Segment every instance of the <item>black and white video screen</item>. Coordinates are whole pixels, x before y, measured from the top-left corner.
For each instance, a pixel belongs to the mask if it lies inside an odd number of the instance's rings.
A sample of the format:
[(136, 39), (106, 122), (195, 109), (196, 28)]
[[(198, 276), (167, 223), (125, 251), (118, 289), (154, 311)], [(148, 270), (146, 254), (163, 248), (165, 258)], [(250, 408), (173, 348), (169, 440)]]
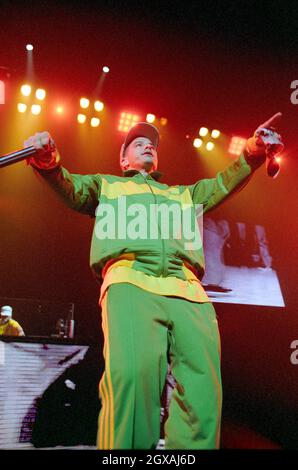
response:
[(22, 449), (82, 446), (96, 446), (97, 419), (100, 407), (97, 395), (98, 373), (98, 361), (90, 347), (86, 345), (31, 343), (24, 338), (22, 342), (6, 341), (0, 340), (0, 414), (1, 418), (0, 435), (0, 449)]
[(245, 304), (266, 306), (285, 307), (277, 272), (274, 268), (274, 261), (270, 253), (270, 247), (264, 226), (248, 224), (243, 222), (231, 222), (224, 219), (217, 221), (209, 217), (204, 217), (204, 225), (203, 240), (206, 268), (202, 283), (210, 299), (215, 302)]

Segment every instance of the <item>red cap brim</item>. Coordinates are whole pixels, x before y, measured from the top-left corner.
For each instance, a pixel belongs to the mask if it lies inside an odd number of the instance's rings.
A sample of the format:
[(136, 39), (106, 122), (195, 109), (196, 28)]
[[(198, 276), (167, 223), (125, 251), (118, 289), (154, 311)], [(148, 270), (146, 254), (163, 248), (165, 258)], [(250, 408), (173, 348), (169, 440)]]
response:
[(157, 128), (151, 124), (144, 122), (139, 122), (129, 130), (124, 142), (124, 150), (135, 138), (140, 137), (145, 137), (149, 139), (155, 147), (156, 148), (158, 147), (159, 141), (159, 132)]

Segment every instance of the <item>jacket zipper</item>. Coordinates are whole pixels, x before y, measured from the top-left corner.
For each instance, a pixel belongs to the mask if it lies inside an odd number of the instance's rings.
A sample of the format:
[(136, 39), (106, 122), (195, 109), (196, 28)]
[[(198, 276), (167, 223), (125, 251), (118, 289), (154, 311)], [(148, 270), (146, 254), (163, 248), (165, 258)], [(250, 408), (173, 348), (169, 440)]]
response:
[[(158, 229), (161, 242), (161, 247), (162, 259), (160, 272), (160, 276), (165, 277), (167, 276), (168, 272), (167, 266), (166, 263), (165, 244), (165, 240), (161, 237), (161, 231), (159, 222), (157, 219), (158, 225)], [(142, 173), (140, 173), (142, 176), (145, 182), (148, 186), (154, 198), (154, 200), (157, 208), (157, 202), (156, 195), (153, 190), (151, 186), (147, 180)]]

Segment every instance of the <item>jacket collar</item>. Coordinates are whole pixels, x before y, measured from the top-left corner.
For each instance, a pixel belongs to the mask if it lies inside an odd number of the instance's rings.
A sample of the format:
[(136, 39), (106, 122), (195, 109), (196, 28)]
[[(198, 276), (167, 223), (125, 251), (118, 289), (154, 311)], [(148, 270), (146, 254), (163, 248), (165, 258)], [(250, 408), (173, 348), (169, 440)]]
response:
[[(153, 171), (146, 176), (146, 178), (153, 179), (156, 181), (159, 181), (163, 175), (164, 174), (158, 171)], [(123, 176), (126, 177), (132, 177), (138, 174), (142, 174), (138, 171), (133, 169), (131, 169), (123, 171)]]

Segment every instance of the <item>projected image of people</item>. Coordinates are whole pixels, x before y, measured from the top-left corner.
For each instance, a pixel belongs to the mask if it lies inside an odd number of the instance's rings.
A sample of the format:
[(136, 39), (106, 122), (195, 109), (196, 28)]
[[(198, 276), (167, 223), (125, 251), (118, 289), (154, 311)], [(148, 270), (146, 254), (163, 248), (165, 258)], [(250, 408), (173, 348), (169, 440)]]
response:
[(265, 227), (261, 225), (255, 225), (242, 222), (234, 222), (223, 219), (217, 221), (207, 216), (204, 220), (204, 235), (203, 239), (205, 254), (205, 274), (202, 280), (205, 289), (212, 300), (220, 302), (274, 306), (284, 307), (284, 302), (277, 274), (275, 270), (266, 233)]

